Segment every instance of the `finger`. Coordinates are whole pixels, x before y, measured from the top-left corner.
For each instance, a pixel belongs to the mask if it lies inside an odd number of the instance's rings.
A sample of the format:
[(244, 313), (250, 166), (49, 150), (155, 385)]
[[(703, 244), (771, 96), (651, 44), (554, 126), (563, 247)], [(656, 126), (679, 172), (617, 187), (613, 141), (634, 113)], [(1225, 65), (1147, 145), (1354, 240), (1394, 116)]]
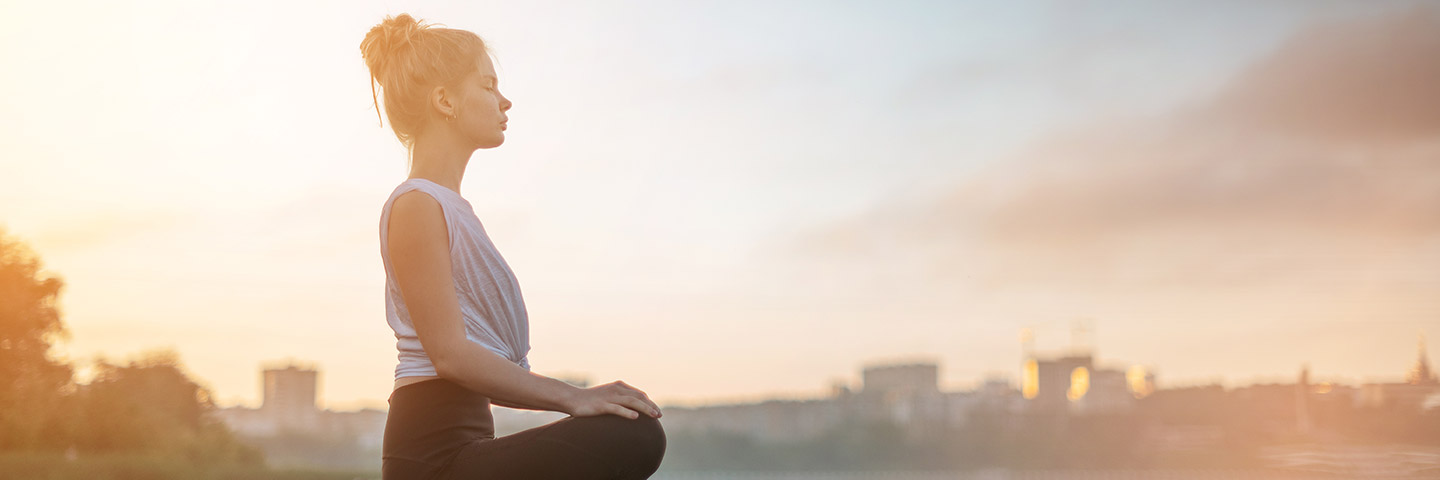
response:
[(630, 390), (624, 393), (625, 395), (643, 401), (646, 408), (640, 411), (651, 412), (650, 416), (659, 416), (659, 406), (649, 398), (647, 394), (641, 390), (630, 386), (619, 381), (615, 383), (625, 385)]
[(646, 401), (636, 397), (628, 397), (625, 401), (625, 405), (637, 412), (643, 412), (647, 415), (653, 417), (659, 417), (659, 412), (658, 408), (654, 408)]
[(628, 396), (642, 402), (647, 411), (653, 412), (652, 415), (657, 415), (659, 411), (659, 406), (654, 402), (643, 392), (637, 391)]
[(633, 390), (635, 394), (634, 396), (639, 399), (646, 403), (646, 405), (658, 414), (660, 409), (658, 405), (644, 392), (638, 389)]
[(613, 404), (613, 403), (607, 406), (607, 412), (629, 419), (636, 419), (639, 417), (639, 413), (619, 404)]
[(644, 401), (650, 406), (658, 413), (660, 409), (657, 403), (654, 402), (648, 395), (643, 392), (639, 392)]

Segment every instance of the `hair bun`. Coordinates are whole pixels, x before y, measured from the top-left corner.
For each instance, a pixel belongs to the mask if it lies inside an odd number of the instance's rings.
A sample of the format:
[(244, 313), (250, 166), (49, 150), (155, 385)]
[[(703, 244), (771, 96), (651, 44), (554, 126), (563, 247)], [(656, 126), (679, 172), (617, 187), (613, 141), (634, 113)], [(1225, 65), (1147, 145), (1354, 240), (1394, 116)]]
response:
[(386, 16), (384, 20), (369, 31), (362, 42), (361, 47), (362, 56), (372, 72), (387, 72), (398, 51), (410, 45), (412, 40), (427, 26), (407, 13), (402, 13), (394, 16)]
[(387, 17), (380, 25), (383, 29), (387, 50), (392, 51), (409, 44), (412, 38), (424, 26), (408, 13), (403, 13), (397, 16)]

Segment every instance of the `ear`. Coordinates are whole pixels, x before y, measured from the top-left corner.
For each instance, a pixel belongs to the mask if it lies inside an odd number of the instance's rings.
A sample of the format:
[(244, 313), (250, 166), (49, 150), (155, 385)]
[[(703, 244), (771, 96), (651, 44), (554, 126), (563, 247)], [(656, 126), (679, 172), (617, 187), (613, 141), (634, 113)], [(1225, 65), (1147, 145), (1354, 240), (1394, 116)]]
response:
[(443, 86), (436, 86), (432, 91), (429, 97), (432, 107), (436, 114), (442, 118), (448, 118), (456, 114), (456, 108), (454, 95), (455, 91), (447, 89)]

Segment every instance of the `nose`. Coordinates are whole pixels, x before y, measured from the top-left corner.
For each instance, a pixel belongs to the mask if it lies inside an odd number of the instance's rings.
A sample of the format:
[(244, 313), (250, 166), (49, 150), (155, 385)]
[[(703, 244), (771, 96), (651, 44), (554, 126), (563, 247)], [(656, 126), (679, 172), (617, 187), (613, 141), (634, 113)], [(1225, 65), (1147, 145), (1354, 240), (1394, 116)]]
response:
[(502, 95), (502, 99), (501, 108), (502, 112), (507, 111), (514, 105), (508, 98)]

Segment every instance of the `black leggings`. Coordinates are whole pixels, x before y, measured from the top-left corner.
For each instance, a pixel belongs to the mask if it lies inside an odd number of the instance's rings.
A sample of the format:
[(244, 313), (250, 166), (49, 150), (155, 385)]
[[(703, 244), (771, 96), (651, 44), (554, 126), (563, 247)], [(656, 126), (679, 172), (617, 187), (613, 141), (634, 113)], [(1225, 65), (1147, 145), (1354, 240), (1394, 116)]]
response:
[(382, 480), (577, 479), (614, 480), (646, 479), (659, 468), (666, 446), (665, 435), (658, 419), (642, 414), (634, 420), (614, 415), (571, 417), (495, 439), (489, 398), (444, 379), (434, 379), (403, 386), (392, 393), (382, 446)]

